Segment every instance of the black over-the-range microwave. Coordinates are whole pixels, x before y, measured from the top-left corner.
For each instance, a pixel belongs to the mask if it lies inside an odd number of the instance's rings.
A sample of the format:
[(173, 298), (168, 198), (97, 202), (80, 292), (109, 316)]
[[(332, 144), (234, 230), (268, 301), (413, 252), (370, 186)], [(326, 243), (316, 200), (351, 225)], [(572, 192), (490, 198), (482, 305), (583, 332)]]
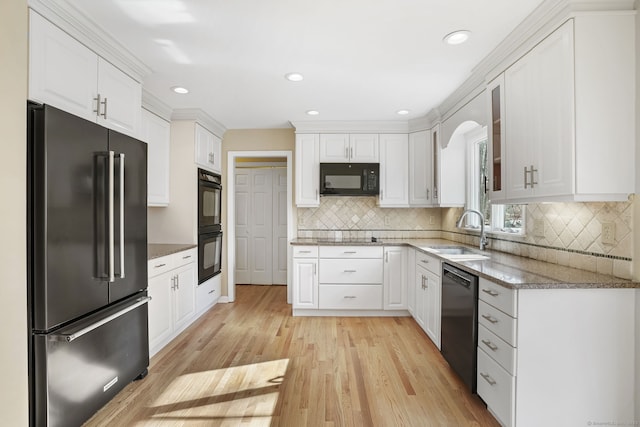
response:
[(379, 194), (379, 163), (320, 163), (320, 194), (329, 196), (373, 196)]

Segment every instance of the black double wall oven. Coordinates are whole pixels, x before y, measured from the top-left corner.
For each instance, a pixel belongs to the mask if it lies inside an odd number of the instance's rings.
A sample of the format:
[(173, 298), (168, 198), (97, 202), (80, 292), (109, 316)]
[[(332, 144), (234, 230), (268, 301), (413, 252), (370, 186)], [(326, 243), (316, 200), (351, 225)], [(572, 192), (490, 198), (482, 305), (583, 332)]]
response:
[(222, 208), (221, 203), (222, 193), (221, 176), (217, 174), (198, 168), (198, 282), (200, 284), (217, 275), (221, 272), (222, 241), (221, 220), (221, 214)]

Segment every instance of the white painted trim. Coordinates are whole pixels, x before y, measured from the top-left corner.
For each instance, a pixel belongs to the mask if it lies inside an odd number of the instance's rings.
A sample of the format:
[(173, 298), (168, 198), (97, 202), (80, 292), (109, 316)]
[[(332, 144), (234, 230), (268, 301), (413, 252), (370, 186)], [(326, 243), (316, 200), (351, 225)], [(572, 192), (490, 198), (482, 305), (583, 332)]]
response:
[(298, 121), (296, 122), (291, 122), (292, 126), (296, 129), (296, 133), (388, 133), (409, 133), (408, 121)]
[(304, 316), (327, 317), (412, 317), (408, 310), (342, 310), (320, 309), (293, 309), (293, 316)]
[[(235, 218), (235, 186), (236, 158), (257, 157), (263, 158), (268, 157), (286, 157), (287, 161), (287, 238), (288, 242), (292, 241), (296, 235), (296, 227), (294, 223), (293, 212), (293, 151), (229, 151), (227, 154), (227, 181), (226, 185), (227, 203), (227, 225), (226, 229), (227, 239), (227, 294), (228, 302), (235, 302), (235, 228), (233, 219)], [(292, 297), (292, 267), (291, 263), (292, 257), (291, 253), (292, 249), (291, 245), (288, 245), (287, 256), (287, 302), (291, 305)]]
[(143, 88), (142, 91), (142, 107), (161, 118), (167, 121), (171, 121), (172, 107), (171, 107), (149, 92)]
[(170, 120), (193, 120), (218, 137), (222, 138), (227, 129), (224, 125), (216, 120), (200, 108), (191, 108), (187, 109), (174, 109)]
[(139, 82), (143, 82), (144, 78), (152, 73), (152, 69), (141, 61), (108, 33), (104, 31), (93, 21), (84, 15), (67, 0), (29, 0), (27, 5), (100, 56)]

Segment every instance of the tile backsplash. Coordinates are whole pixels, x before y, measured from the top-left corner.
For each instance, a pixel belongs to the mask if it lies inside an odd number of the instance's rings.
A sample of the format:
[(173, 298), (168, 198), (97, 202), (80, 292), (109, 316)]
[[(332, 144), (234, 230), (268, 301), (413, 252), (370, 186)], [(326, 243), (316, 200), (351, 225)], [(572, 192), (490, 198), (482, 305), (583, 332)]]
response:
[[(633, 202), (599, 203), (552, 203), (529, 204), (526, 208), (526, 234), (522, 236), (501, 233), (489, 234), (489, 248), (526, 257), (631, 279), (633, 242)], [(375, 197), (322, 197), (318, 208), (298, 208), (298, 237), (333, 238), (442, 238), (472, 245), (478, 245), (478, 232), (455, 228), (455, 222), (462, 212), (462, 208), (379, 208)], [(602, 243), (602, 223), (614, 224), (615, 236), (613, 244)]]

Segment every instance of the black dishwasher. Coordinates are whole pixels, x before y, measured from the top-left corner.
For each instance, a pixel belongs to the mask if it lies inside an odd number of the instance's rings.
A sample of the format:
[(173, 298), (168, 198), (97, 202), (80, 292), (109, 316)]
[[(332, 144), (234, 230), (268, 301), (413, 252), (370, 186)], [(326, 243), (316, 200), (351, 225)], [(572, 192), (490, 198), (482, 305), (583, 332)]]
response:
[(443, 262), (442, 273), (442, 299), (441, 322), (441, 353), (451, 367), (462, 379), (472, 393), (476, 393), (477, 333), (477, 306), (478, 278), (474, 275)]

